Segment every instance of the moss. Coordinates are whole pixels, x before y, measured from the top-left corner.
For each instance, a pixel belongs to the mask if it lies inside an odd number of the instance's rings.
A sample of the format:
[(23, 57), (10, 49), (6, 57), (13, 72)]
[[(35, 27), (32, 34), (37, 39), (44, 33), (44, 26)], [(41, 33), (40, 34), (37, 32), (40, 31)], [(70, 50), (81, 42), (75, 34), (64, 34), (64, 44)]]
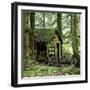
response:
[(29, 77), (42, 76), (51, 76), (54, 75), (52, 76), (63, 75), (76, 75), (80, 74), (80, 69), (75, 67), (76, 66), (71, 65), (73, 66), (63, 67), (56, 67), (52, 66), (38, 65), (34, 65), (36, 66), (32, 66), (32, 67), (27, 69), (24, 71), (23, 72), (23, 77)]

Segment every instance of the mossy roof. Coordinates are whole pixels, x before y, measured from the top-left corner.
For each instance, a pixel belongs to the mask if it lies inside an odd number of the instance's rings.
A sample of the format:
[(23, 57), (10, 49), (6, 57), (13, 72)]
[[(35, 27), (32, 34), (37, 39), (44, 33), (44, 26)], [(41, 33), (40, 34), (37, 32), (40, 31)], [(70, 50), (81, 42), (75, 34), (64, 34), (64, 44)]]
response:
[(58, 32), (56, 31), (58, 30), (52, 29), (35, 29), (34, 38), (35, 42), (44, 42), (48, 43), (52, 41), (51, 40), (54, 34), (56, 33), (61, 43), (62, 43), (62, 41)]

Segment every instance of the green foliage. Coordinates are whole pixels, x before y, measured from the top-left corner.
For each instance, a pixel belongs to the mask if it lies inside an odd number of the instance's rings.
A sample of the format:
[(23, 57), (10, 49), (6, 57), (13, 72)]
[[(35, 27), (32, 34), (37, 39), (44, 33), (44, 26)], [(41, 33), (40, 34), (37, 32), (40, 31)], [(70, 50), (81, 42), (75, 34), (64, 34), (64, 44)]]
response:
[[(47, 12), (35, 12), (35, 28), (38, 28), (39, 29), (41, 28), (42, 29), (43, 28), (43, 13), (44, 13), (45, 15), (44, 15), (44, 18), (45, 18), (45, 27), (47, 30), (48, 28), (51, 29), (51, 28), (56, 28), (57, 25), (56, 19), (57, 17), (56, 17), (56, 13), (47, 13)], [(54, 22), (55, 22), (55, 23)], [(54, 23), (54, 24), (53, 23)]]
[(63, 53), (67, 55), (73, 55), (73, 51), (71, 45), (69, 44), (64, 44), (63, 47)]
[(76, 66), (72, 65), (64, 68), (63, 69), (62, 71), (64, 75), (72, 75), (77, 74), (75, 75), (80, 74), (80, 69), (75, 67)]
[(63, 66), (65, 67), (57, 67), (51, 66), (39, 65), (35, 65), (31, 67), (26, 69), (23, 73), (23, 77), (29, 77), (42, 76), (51, 76), (55, 75), (53, 76), (62, 75), (79, 75), (80, 73), (80, 69), (76, 67), (73, 65), (67, 67)]

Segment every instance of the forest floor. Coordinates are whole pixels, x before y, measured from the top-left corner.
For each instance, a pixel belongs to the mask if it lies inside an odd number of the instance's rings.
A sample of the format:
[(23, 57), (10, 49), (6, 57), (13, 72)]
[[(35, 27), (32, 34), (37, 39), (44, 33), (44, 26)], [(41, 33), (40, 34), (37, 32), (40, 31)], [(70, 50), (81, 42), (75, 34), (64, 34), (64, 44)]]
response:
[(26, 69), (26, 70), (23, 71), (23, 77), (29, 77), (42, 76), (59, 76), (66, 75), (64, 76), (69, 75), (79, 75), (80, 73), (80, 69), (74, 66), (75, 65), (68, 66), (64, 66), (60, 67), (50, 66), (41, 64), (39, 65), (35, 65), (31, 67)]

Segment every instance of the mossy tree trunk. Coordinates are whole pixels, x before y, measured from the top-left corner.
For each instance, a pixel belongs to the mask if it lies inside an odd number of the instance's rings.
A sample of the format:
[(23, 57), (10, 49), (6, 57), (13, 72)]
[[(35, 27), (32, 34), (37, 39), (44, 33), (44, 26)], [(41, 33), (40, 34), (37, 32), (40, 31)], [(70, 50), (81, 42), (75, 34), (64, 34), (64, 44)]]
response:
[(80, 66), (80, 59), (79, 55), (78, 42), (78, 37), (77, 33), (78, 27), (78, 20), (76, 19), (78, 19), (76, 14), (72, 14), (71, 17), (71, 33), (72, 45), (73, 53), (73, 57), (77, 59), (77, 66)]
[(29, 34), (30, 33), (26, 32), (24, 34), (24, 56), (25, 54), (24, 61), (24, 69), (29, 68)]
[(34, 36), (35, 24), (35, 12), (31, 12), (30, 15), (30, 36), (29, 34), (30, 38), (30, 55), (33, 60), (34, 56)]
[(23, 59), (24, 57), (23, 62), (23, 68), (24, 70), (28, 68), (29, 68), (29, 13), (28, 13), (25, 11), (23, 11), (22, 14), (22, 25), (23, 35), (23, 39), (22, 37), (23, 41), (23, 50), (24, 54), (23, 52)]

